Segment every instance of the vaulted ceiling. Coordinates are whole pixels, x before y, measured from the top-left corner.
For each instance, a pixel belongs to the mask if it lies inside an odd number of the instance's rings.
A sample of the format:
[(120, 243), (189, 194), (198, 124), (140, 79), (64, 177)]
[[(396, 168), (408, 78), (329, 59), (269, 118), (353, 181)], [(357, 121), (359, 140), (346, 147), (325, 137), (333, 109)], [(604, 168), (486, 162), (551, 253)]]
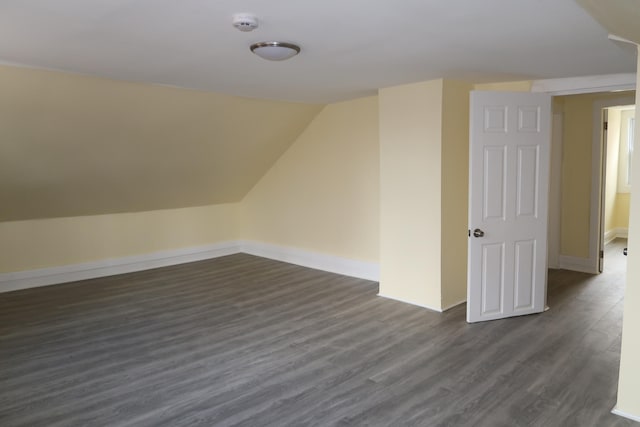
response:
[[(573, 0), (514, 1), (510, 0), (400, 0), (396, 1), (344, 0), (301, 1), (281, 0), (5, 0), (0, 2), (0, 65), (0, 117), (0, 221), (163, 209), (239, 201), (308, 125), (325, 103), (374, 94), (378, 88), (438, 78), (485, 82), (633, 72), (636, 64), (635, 53), (608, 39), (606, 30)], [(302, 46), (301, 54), (286, 62), (268, 62), (250, 53), (250, 43), (271, 40), (294, 42)], [(234, 12), (255, 13), (260, 25), (254, 32), (240, 32), (230, 24)], [(636, 20), (619, 11), (609, 20), (626, 22), (622, 37), (633, 37)], [(578, 0), (591, 12), (605, 10), (594, 0)], [(635, 0), (621, 0), (609, 3), (632, 5)]]

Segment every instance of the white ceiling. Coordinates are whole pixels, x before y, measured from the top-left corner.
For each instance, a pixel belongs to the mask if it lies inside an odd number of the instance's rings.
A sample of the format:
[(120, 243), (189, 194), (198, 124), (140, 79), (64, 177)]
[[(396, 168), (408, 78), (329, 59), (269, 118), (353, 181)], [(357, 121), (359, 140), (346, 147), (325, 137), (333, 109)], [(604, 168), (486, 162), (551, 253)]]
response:
[[(123, 80), (156, 83), (257, 98), (323, 103), (373, 94), (377, 88), (443, 77), (481, 82), (549, 78), (634, 72), (636, 63), (633, 52), (607, 39), (607, 32), (572, 0), (226, 0), (0, 0), (0, 62), (81, 73)], [(249, 46), (253, 42), (271, 40), (296, 42), (303, 48), (299, 56), (285, 62), (267, 62), (250, 53)], [(261, 28), (249, 33), (238, 32), (231, 24), (232, 14), (248, 11), (258, 16)]]

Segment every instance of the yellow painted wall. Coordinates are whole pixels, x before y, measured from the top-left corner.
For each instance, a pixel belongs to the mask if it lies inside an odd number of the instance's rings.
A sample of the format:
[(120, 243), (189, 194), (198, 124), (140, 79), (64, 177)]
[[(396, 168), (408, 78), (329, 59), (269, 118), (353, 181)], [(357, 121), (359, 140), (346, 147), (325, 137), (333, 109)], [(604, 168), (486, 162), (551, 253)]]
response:
[(620, 134), (621, 114), (620, 110), (614, 109), (608, 109), (608, 116), (607, 148), (606, 159), (606, 171), (605, 208), (605, 219), (604, 224), (606, 233), (617, 227), (616, 223), (617, 215), (616, 203), (618, 192), (618, 170), (620, 142)]
[(626, 177), (626, 168), (622, 169), (628, 158), (621, 155), (626, 149), (626, 141), (628, 130), (627, 124), (629, 117), (633, 116), (634, 110), (622, 110), (614, 108), (610, 108), (608, 113), (607, 162), (607, 180), (605, 212), (605, 231), (616, 229), (628, 229), (629, 221), (629, 215), (630, 193), (626, 191), (621, 191), (618, 174), (622, 173)]
[(564, 103), (563, 147), (562, 184), (561, 237), (561, 254), (565, 255), (588, 258), (589, 254), (589, 227), (590, 213), (592, 126), (592, 120), (594, 95), (588, 95), (566, 96)]
[(368, 97), (326, 106), (284, 154), (245, 197), (241, 204), (242, 239), (250, 240), (291, 247), (371, 262), (378, 262), (379, 229), (379, 164), (378, 141), (378, 97)]
[(0, 222), (0, 273), (20, 271), (81, 263), (87, 262), (211, 244), (236, 239), (238, 231), (237, 216), (237, 204), (219, 205), (144, 212), (35, 220), (4, 222)]
[(442, 309), (466, 300), (467, 292), (468, 197), (469, 145), (469, 96), (471, 85), (457, 81), (444, 80), (443, 91), (442, 124), (442, 209), (441, 241), (442, 245)]
[(437, 309), (442, 308), (441, 277), (442, 254), (440, 226), (442, 222), (441, 200), (442, 196), (442, 115), (443, 79), (419, 83), (379, 89), (380, 150), (380, 293), (385, 296)]
[[(640, 419), (640, 366), (638, 362), (640, 358), (640, 319), (640, 270), (640, 197), (633, 197), (631, 201), (629, 227), (629, 239), (628, 243), (629, 253), (627, 264), (627, 276), (624, 303), (622, 342), (618, 392), (617, 409)], [(632, 178), (632, 188), (640, 188), (640, 173), (633, 173)], [(640, 150), (635, 150), (633, 156), (633, 166), (640, 165)], [(640, 120), (636, 120), (635, 135), (640, 135)], [(637, 78), (637, 87), (640, 87), (640, 71)], [(640, 108), (636, 102), (636, 118)], [(638, 70), (640, 70), (640, 54), (638, 64)]]
[(631, 197), (631, 193), (616, 193), (614, 215), (612, 219), (612, 228), (617, 228), (628, 229), (629, 225), (630, 201)]

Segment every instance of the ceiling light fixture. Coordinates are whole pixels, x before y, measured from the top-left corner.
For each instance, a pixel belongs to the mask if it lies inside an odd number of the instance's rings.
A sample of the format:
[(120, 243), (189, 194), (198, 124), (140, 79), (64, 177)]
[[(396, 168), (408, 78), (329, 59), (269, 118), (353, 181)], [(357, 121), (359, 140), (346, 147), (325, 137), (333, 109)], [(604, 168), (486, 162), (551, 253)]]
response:
[(279, 61), (288, 59), (298, 54), (301, 50), (299, 46), (291, 43), (273, 41), (271, 42), (261, 42), (250, 45), (250, 50), (255, 54), (266, 60)]

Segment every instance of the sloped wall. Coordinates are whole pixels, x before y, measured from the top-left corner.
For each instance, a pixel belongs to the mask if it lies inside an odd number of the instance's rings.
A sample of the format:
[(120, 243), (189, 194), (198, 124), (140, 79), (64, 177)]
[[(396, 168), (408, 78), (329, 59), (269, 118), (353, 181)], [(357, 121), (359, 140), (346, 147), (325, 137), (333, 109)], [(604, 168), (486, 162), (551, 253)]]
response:
[(245, 197), (240, 206), (242, 239), (278, 245), (363, 261), (378, 262), (379, 190), (378, 119), (378, 97), (368, 97), (326, 106), (291, 146)]
[(317, 105), (259, 100), (182, 89), (119, 81), (48, 71), (0, 66), (0, 214), (0, 221), (6, 221), (147, 211), (238, 202), (291, 144), (322, 107)]

